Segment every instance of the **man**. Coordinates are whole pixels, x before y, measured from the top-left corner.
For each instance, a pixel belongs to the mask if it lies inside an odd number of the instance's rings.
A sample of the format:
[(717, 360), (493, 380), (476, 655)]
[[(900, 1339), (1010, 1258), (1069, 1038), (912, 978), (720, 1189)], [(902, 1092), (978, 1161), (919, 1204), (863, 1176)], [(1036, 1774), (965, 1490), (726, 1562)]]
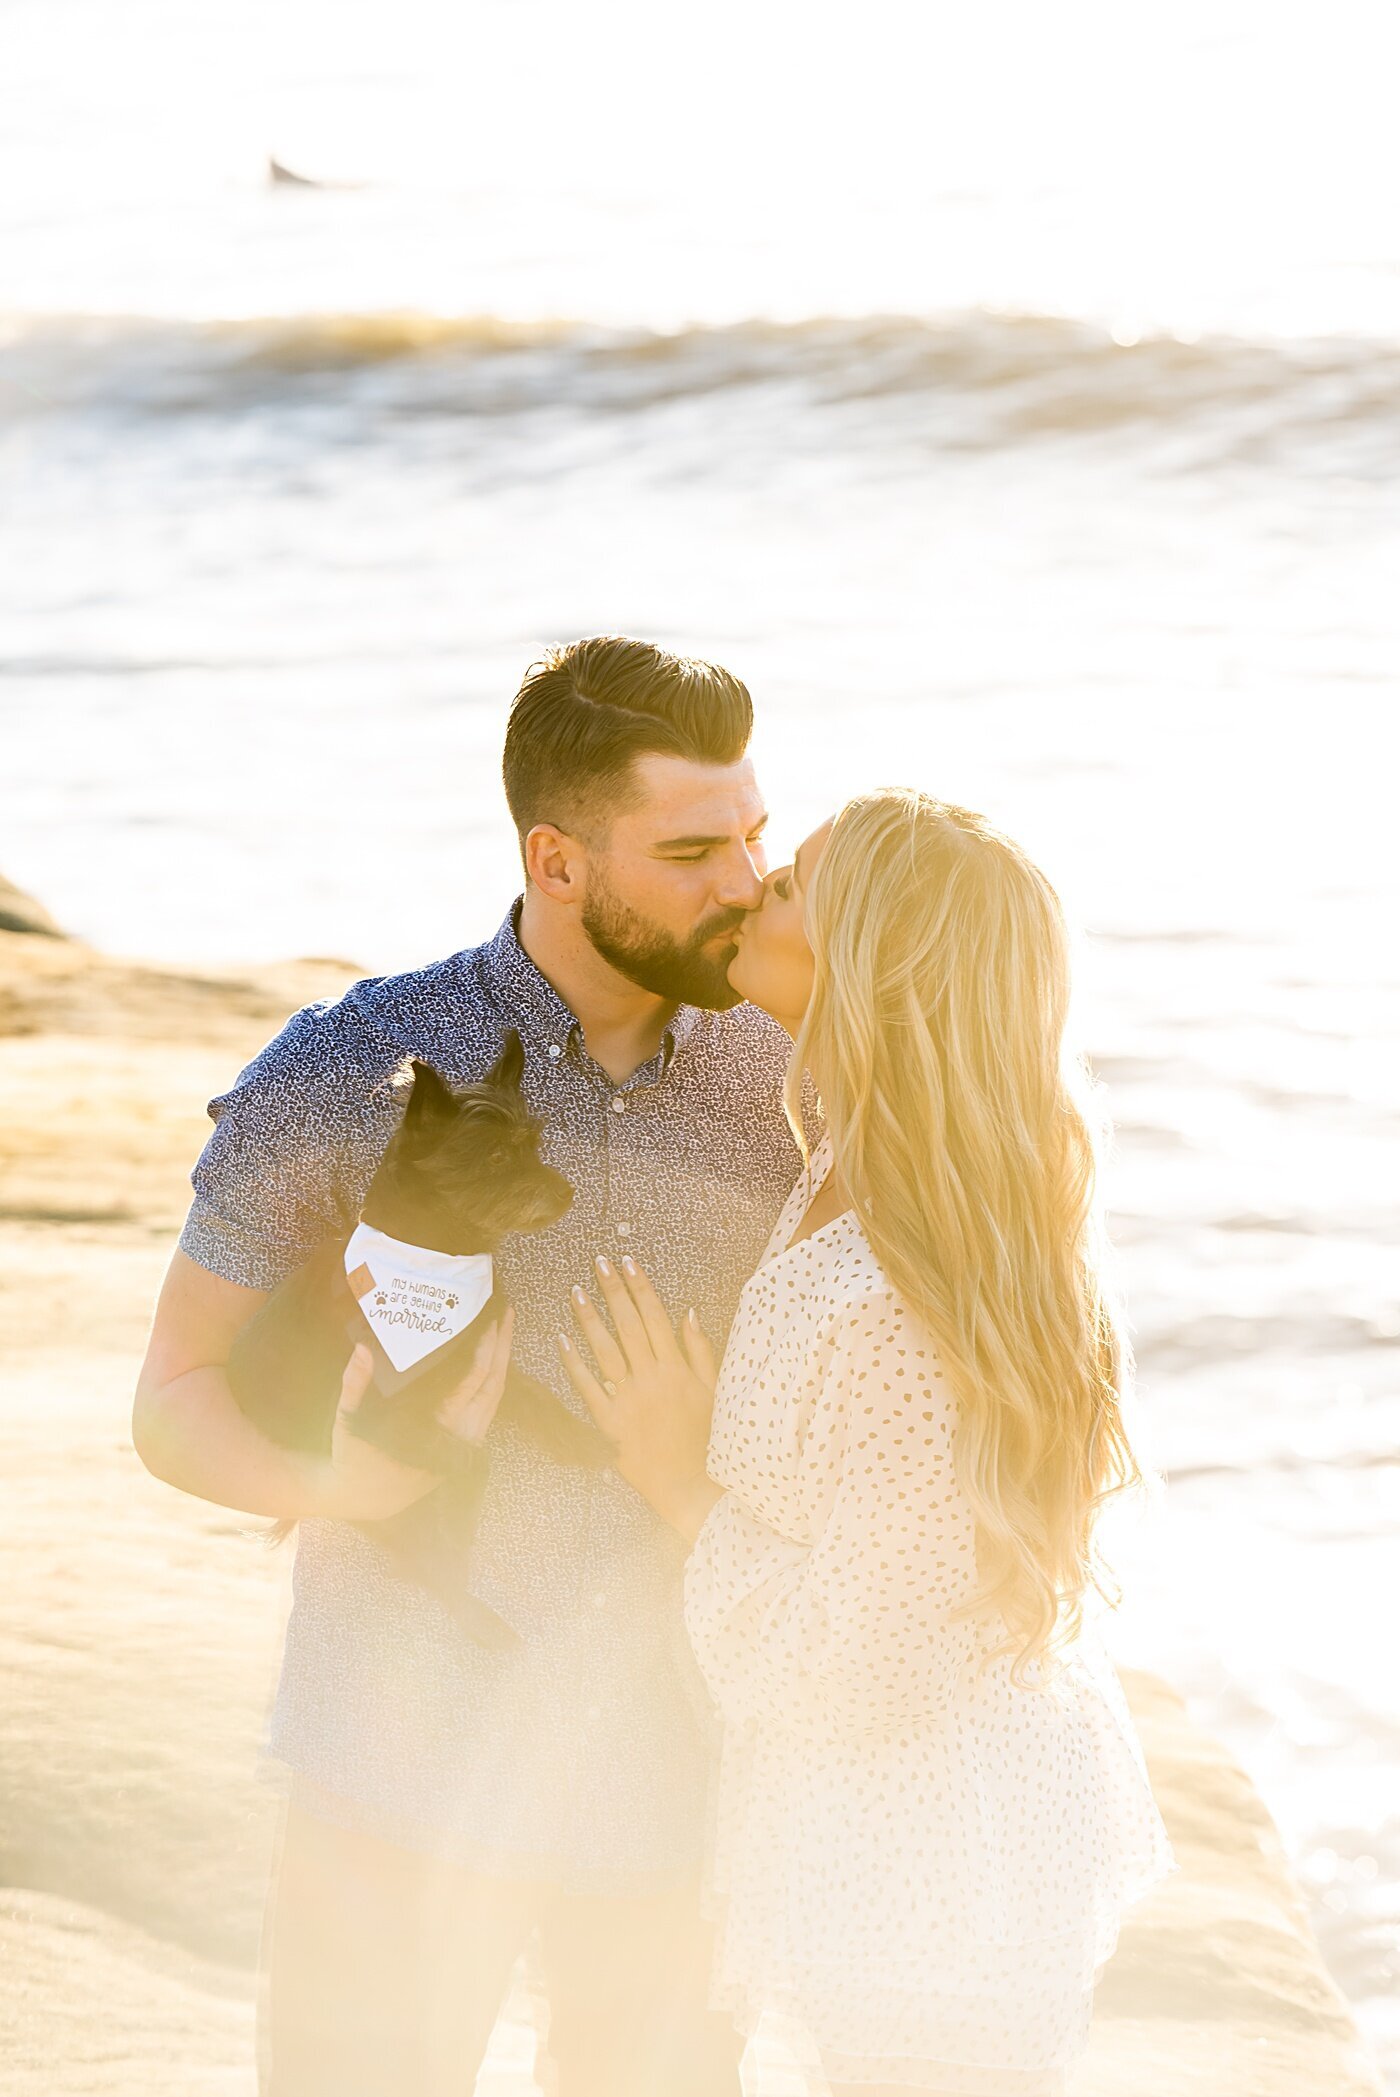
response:
[(364, 1532), (301, 1501), (284, 1456), (236, 1411), (222, 1368), (235, 1332), (320, 1241), (349, 1229), (394, 1122), (387, 1076), (413, 1054), (459, 1085), (483, 1075), (512, 1026), (526, 1046), (525, 1096), (545, 1126), (545, 1154), (575, 1187), (573, 1207), (551, 1230), (506, 1243), (498, 1267), (516, 1311), (515, 1361), (574, 1405), (554, 1341), (596, 1258), (638, 1257), (676, 1318), (691, 1308), (719, 1344), (800, 1164), (778, 1100), (789, 1040), (727, 986), (735, 927), (762, 899), (765, 813), (746, 752), (753, 718), (748, 690), (725, 670), (624, 638), (592, 638), (551, 655), (528, 675), (510, 710), (503, 776), (525, 863), (526, 890), (491, 941), (418, 971), (368, 980), (299, 1011), (208, 1110), (217, 1124), (192, 1174), (195, 1196), (163, 1289), (135, 1404), (134, 1439), (149, 1469), (182, 1489), (250, 1512), (301, 1516), (293, 1607), (267, 1754), (292, 1775), (269, 1916), (271, 2097), (460, 2097), (470, 2091), (515, 1959), (532, 1944), (548, 2006), (550, 2065), (558, 2097), (734, 2097), (738, 2041), (706, 2008), (706, 1943), (698, 1897), (713, 1730), (680, 1630), (678, 1542), (618, 1475), (559, 1468), (502, 1424), (492, 1431), (490, 1482), (466, 1577), (521, 1637), (509, 1653), (473, 1647), (433, 1598), (396, 1580)]

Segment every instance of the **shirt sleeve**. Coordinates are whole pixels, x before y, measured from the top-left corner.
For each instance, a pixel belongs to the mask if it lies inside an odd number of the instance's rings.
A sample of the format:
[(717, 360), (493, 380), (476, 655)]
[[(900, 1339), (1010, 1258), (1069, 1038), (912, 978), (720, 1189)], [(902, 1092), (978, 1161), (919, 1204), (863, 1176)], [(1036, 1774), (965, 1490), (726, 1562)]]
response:
[(240, 1073), (231, 1087), (208, 1102), (207, 1111), (215, 1125), (189, 1177), (195, 1195), (178, 1240), (181, 1251), (211, 1272), (248, 1288), (270, 1290), (298, 1268), (324, 1239), (352, 1227), (372, 1164), (362, 1165), (367, 1127), (375, 1120), (374, 1087), (400, 1059), (392, 1044), (368, 1034), (343, 1000), (303, 1006)]
[(707, 1516), (685, 1566), (685, 1612), (691, 1645), (724, 1717), (867, 1732), (935, 1718), (946, 1709), (965, 1669), (979, 1651), (974, 1621), (948, 1622), (948, 1614), (975, 1583), (974, 1524), (953, 1476), (951, 1446), (956, 1414), (930, 1342), (893, 1294), (878, 1292), (842, 1319), (811, 1430), (827, 1442), (829, 1467), (823, 1508), (809, 1544), (778, 1532), (733, 1491), (726, 1492)]

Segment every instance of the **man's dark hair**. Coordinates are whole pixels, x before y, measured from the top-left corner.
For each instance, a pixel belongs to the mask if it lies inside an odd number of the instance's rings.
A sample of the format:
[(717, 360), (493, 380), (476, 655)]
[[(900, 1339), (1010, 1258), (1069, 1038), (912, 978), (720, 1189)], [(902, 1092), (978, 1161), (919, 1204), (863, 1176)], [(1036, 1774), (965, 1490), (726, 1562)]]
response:
[(555, 649), (531, 667), (511, 706), (502, 768), (507, 801), (522, 842), (534, 824), (548, 821), (576, 835), (605, 832), (613, 817), (633, 799), (633, 764), (638, 756), (655, 753), (720, 765), (738, 762), (746, 750), (752, 730), (752, 702), (746, 686), (721, 667), (699, 659), (675, 656), (650, 644), (618, 636), (598, 636)]

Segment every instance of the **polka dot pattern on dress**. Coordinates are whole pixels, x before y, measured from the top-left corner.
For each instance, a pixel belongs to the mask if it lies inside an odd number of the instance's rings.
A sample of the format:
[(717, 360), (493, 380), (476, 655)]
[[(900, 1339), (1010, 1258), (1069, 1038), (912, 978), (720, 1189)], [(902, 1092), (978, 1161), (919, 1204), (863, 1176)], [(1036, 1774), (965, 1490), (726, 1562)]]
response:
[[(1004, 1624), (949, 1619), (976, 1582), (974, 1520), (953, 1471), (956, 1404), (930, 1337), (889, 1284), (852, 1211), (792, 1244), (811, 1186), (796, 1187), (739, 1305), (717, 1387), (709, 1473), (725, 1489), (699, 1533), (685, 1568), (686, 1629), (725, 1726), (707, 1902), (719, 1926), (714, 1999), (750, 2031), (766, 2013), (832, 2082), (935, 2090), (947, 2097), (1057, 2097), (1085, 2044), (1095, 1978), (1116, 1944), (1122, 1911), (1177, 1867), (1119, 1681), (1091, 1623), (1060, 1676), (1041, 1689), (1012, 1685), (1009, 1655), (978, 1671)], [(830, 1169), (824, 1142), (813, 1167)]]

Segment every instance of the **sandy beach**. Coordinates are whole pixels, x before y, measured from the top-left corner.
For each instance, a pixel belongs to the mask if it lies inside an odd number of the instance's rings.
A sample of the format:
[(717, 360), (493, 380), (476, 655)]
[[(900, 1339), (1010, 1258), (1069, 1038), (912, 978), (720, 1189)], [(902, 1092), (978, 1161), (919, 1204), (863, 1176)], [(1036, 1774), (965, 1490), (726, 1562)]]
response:
[[(0, 1306), (7, 1340), (0, 1411), (5, 1487), (0, 1774), (7, 1888), (0, 1917), (0, 2048), (12, 2097), (253, 2097), (253, 2009), (262, 1896), (279, 1803), (253, 1776), (254, 1751), (273, 1683), (291, 1556), (267, 1551), (240, 1517), (184, 1498), (146, 1476), (129, 1445), (129, 1400), (152, 1302), (187, 1202), (186, 1173), (204, 1137), (204, 1102), (300, 1002), (336, 992), (362, 971), (330, 959), (208, 974), (111, 958), (75, 941), (0, 931)], [(1135, 1910), (1103, 1986), (1076, 2096), (1358, 2097), (1379, 2089), (1345, 2003), (1326, 1972), (1275, 1827), (1243, 1773), (1162, 1680), (1125, 1668), (1124, 1678), (1183, 1871)], [(529, 2033), (503, 2019), (482, 2097), (528, 2091)], [(754, 2097), (789, 2097), (796, 2087), (777, 2058), (749, 2062)]]

